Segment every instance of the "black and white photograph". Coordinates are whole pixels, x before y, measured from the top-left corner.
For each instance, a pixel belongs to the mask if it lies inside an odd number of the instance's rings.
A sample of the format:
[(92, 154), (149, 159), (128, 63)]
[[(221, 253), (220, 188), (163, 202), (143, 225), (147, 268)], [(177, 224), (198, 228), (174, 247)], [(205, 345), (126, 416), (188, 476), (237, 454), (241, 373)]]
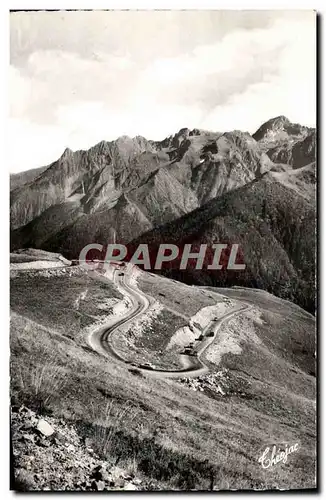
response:
[(7, 459), (10, 464), (10, 490), (22, 492), (219, 492), (316, 490), (317, 486), (317, 296), (317, 15), (316, 10), (154, 10), (13, 10), (8, 12), (10, 31), (8, 146), (8, 167), (10, 174), (10, 400), (10, 445)]

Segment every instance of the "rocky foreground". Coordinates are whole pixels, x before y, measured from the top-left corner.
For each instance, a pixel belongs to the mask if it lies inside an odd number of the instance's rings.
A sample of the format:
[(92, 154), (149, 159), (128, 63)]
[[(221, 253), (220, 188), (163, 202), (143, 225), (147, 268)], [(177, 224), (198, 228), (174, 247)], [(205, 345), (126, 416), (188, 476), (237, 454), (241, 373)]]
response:
[(127, 471), (111, 462), (102, 460), (99, 457), (89, 445), (88, 439), (83, 440), (78, 434), (73, 425), (68, 425), (64, 420), (51, 417), (42, 417), (24, 406), (18, 408), (12, 408), (11, 418), (12, 434), (12, 443), (15, 478), (14, 489), (22, 491), (61, 491), (105, 491), (118, 490), (131, 491), (152, 489), (150, 484), (146, 484), (142, 479), (135, 477), (134, 473)]

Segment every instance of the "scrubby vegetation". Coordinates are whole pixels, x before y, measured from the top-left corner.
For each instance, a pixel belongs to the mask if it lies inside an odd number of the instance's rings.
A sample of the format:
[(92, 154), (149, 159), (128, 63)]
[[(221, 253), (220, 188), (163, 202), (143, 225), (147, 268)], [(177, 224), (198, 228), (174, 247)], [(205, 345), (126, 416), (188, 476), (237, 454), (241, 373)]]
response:
[[(29, 317), (33, 301), (43, 301), (39, 286), (44, 278), (29, 281), (29, 294), (22, 295), (17, 286), (12, 287), (12, 295), (18, 293), (20, 300), (12, 296), (11, 339), (11, 400), (15, 407), (24, 404), (45, 415), (52, 415), (76, 426), (82, 439), (89, 438), (96, 450), (104, 459), (122, 466), (135, 468), (144, 474), (149, 489), (174, 489), (287, 488), (314, 487), (315, 428), (314, 419), (315, 410), (312, 392), (303, 395), (306, 389), (304, 374), (299, 375), (302, 379), (302, 386), (294, 392), (283, 384), (283, 374), (276, 369), (274, 384), (265, 379), (265, 366), (257, 364), (253, 375), (250, 370), (255, 358), (249, 343), (245, 352), (246, 368), (241, 362), (241, 357), (234, 355), (232, 370), (246, 380), (248, 398), (236, 394), (211, 396), (180, 385), (177, 381), (152, 378), (148, 375), (139, 376), (113, 359), (104, 357), (86, 348), (82, 334), (73, 339), (63, 334), (61, 315), (54, 316), (50, 308), (42, 308), (44, 316), (37, 322), (37, 316)], [(290, 457), (287, 464), (265, 470), (258, 463), (259, 454), (270, 442), (281, 443), (300, 443), (299, 451)], [(60, 287), (48, 280), (48, 295), (56, 305), (69, 289), (68, 281), (63, 280)], [(283, 347), (275, 332), (279, 330), (279, 325), (270, 324), (269, 336), (275, 343), (273, 354), (279, 360)], [(93, 297), (102, 297), (103, 283), (90, 279)], [(278, 305), (280, 314), (286, 315), (291, 304)], [(299, 335), (307, 335), (305, 326)], [(74, 332), (72, 316), (69, 325)], [(266, 349), (272, 349), (266, 339)], [(110, 292), (106, 287), (105, 296)], [(36, 290), (31, 290), (33, 282)]]

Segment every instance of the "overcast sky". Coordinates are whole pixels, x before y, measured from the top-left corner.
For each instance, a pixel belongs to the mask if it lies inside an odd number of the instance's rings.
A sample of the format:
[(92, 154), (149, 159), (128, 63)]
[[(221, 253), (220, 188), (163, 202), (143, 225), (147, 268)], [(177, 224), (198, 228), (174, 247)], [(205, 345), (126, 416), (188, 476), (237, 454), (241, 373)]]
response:
[(73, 149), (86, 149), (102, 140), (112, 140), (121, 135), (142, 135), (149, 139), (162, 139), (184, 127), (223, 131), (237, 129), (253, 132), (265, 121), (282, 113), (292, 121), (315, 126), (315, 15), (313, 11), (179, 11), (95, 11), (91, 12), (24, 12), (11, 14), (10, 114), (9, 127), (10, 153), (10, 172), (17, 172), (48, 164), (57, 159), (67, 146)]

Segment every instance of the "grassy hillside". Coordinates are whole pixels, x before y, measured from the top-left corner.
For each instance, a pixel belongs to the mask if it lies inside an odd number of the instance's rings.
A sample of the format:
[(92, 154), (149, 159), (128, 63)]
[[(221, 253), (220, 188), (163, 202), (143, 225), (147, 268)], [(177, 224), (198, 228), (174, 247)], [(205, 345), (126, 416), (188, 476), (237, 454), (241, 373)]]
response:
[[(262, 295), (262, 300), (256, 300), (257, 316), (265, 322), (259, 329), (251, 317), (243, 317), (243, 321), (255, 328), (255, 335), (261, 342), (257, 347), (249, 336), (241, 338), (239, 354), (224, 354), (218, 364), (213, 352), (206, 354), (216, 370), (227, 368), (229, 375), (229, 390), (222, 396), (207, 390), (195, 391), (175, 380), (159, 379), (135, 373), (114, 359), (96, 354), (86, 345), (86, 335), (102, 318), (103, 312), (120, 298), (119, 292), (102, 277), (77, 272), (69, 278), (55, 270), (13, 273), (11, 285), (11, 403), (16, 406), (23, 404), (46, 415), (50, 414), (74, 426), (82, 439), (89, 438), (92, 447), (109, 462), (125, 466), (133, 459), (133, 467), (156, 489), (311, 488), (315, 483), (315, 426), (314, 379), (303, 365), (311, 355), (314, 320), (291, 304)], [(193, 303), (184, 314), (195, 314), (198, 309), (214, 302), (214, 292), (181, 285), (157, 276), (143, 274), (138, 286), (160, 299), (160, 292), (165, 307), (177, 307), (178, 296), (182, 302), (180, 286), (189, 291)], [(299, 442), (299, 451), (289, 456), (287, 463), (263, 470), (258, 461), (260, 453), (272, 443), (280, 446)], [(307, 353), (289, 349), (288, 336), (299, 339)], [(252, 300), (252, 292), (243, 292), (236, 300)], [(87, 288), (88, 292), (76, 307), (76, 300)], [(282, 317), (289, 317), (289, 321), (280, 322)], [(174, 334), (166, 324), (167, 333)]]

